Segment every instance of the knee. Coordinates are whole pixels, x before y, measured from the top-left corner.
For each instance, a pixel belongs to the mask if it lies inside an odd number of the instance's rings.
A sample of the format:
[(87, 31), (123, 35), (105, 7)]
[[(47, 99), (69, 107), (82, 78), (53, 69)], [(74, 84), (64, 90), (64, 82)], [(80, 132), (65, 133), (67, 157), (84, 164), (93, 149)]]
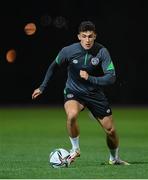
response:
[(110, 128), (106, 129), (106, 132), (108, 136), (115, 136), (116, 132), (115, 133), (115, 128), (111, 127), (113, 128)]
[(67, 114), (67, 119), (69, 122), (73, 122), (77, 119), (78, 113), (76, 110), (70, 110)]

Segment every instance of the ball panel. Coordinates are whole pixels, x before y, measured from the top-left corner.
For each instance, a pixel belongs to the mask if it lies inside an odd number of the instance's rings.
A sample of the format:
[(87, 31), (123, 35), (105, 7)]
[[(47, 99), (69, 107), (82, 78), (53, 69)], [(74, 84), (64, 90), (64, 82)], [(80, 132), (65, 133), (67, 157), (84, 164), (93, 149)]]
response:
[(62, 148), (58, 148), (60, 149), (56, 149), (51, 152), (49, 156), (49, 162), (51, 166), (55, 168), (68, 167), (68, 164), (67, 159), (69, 156), (70, 155), (68, 151)]

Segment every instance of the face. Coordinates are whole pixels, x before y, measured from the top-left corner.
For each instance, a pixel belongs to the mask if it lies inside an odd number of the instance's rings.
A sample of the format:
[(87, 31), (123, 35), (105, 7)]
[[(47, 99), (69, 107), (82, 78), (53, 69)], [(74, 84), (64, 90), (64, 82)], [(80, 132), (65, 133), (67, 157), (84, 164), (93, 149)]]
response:
[(87, 31), (85, 32), (81, 32), (78, 34), (78, 38), (80, 41), (80, 43), (84, 49), (89, 50), (93, 45), (96, 38), (96, 33), (95, 33), (92, 31)]

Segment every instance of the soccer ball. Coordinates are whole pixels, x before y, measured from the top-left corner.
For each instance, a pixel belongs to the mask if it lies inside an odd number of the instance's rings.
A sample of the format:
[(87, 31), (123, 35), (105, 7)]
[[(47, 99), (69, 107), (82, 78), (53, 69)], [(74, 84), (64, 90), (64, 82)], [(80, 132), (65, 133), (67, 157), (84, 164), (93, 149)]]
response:
[(69, 164), (68, 163), (67, 159), (70, 155), (70, 153), (66, 150), (62, 148), (59, 148), (54, 150), (50, 153), (49, 158), (49, 162), (52, 167), (55, 168), (68, 167)]

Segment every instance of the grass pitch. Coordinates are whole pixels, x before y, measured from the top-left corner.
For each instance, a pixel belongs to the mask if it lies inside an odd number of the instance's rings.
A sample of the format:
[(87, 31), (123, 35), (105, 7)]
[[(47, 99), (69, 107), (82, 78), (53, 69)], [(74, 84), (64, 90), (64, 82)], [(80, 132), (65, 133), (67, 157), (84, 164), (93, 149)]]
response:
[(94, 120), (90, 120), (88, 114), (87, 110), (81, 112), (78, 120), (81, 134), (80, 141), (81, 153), (81, 157), (79, 158), (68, 168), (55, 169), (50, 166), (48, 162), (48, 157), (51, 151), (56, 148), (60, 148), (70, 149), (71, 147), (68, 137), (66, 127), (66, 117), (63, 108), (58, 108), (42, 107), (40, 108), (0, 108), (0, 178), (5, 179), (9, 178), (14, 179), (86, 179), (129, 179), (127, 178), (136, 179), (148, 178), (148, 122), (148, 108), (113, 108), (113, 113), (117, 131), (120, 138), (120, 155), (123, 160), (127, 160), (132, 164), (129, 166), (111, 166), (106, 164), (108, 160), (108, 150), (105, 141), (105, 135), (98, 123)]

